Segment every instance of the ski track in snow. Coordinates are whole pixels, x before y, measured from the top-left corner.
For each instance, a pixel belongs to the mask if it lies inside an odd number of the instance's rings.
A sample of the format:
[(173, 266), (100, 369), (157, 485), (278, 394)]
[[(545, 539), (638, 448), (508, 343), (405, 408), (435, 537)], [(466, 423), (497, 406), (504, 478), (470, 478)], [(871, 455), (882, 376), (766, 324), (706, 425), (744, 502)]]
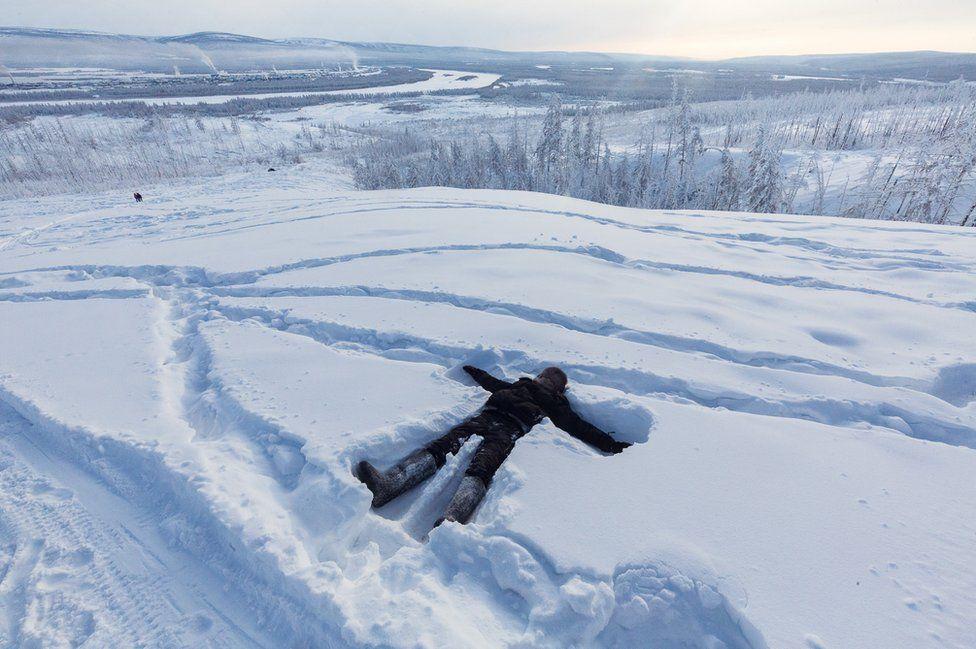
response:
[(0, 635), (4, 646), (211, 646), (215, 647), (262, 646), (268, 640), (251, 626), (239, 607), (232, 620), (224, 613), (242, 605), (208, 585), (205, 566), (175, 550), (162, 540), (151, 515), (107, 492), (104, 486), (38, 445), (30, 424), (6, 406), (0, 406), (0, 539), (2, 546), (0, 595), (3, 623)]
[[(558, 361), (582, 393), (602, 395), (596, 414), (620, 419), (618, 431), (642, 418), (647, 398), (689, 407), (852, 428), (856, 436), (902, 433), (923, 451), (929, 441), (944, 442), (964, 454), (976, 446), (976, 415), (971, 404), (976, 365), (947, 351), (922, 372), (899, 374), (817, 357), (816, 347), (785, 354), (535, 306), (530, 299), (508, 300), (442, 289), (397, 286), (395, 276), (362, 274), (362, 281), (306, 283), (318, 270), (420, 259), (435, 255), (550, 254), (653, 277), (662, 272), (740, 282), (758, 294), (778, 288), (862, 297), (876, 305), (931, 309), (976, 322), (974, 301), (955, 289), (972, 278), (976, 260), (949, 245), (949, 236), (974, 241), (970, 233), (839, 221), (851, 243), (825, 238), (824, 219), (728, 217), (682, 214), (600, 216), (601, 207), (545, 208), (526, 195), (445, 191), (265, 199), (255, 189), (224, 206), (147, 207), (150, 213), (99, 208), (33, 227), (0, 241), (0, 307), (13, 309), (108, 302), (151, 304), (158, 317), (145, 324), (163, 359), (145, 371), (155, 376), (158, 411), (145, 418), (173, 421), (174, 439), (155, 439), (46, 410), (59, 399), (57, 382), (30, 381), (0, 362), (0, 485), (0, 638), (5, 646), (49, 645), (244, 646), (468, 645), (725, 647), (820, 646), (822, 631), (787, 637), (751, 614), (748, 586), (722, 572), (723, 561), (664, 556), (620, 563), (610, 572), (565, 564), (531, 536), (505, 525), (525, 477), (516, 468), (502, 471), (480, 513), (484, 525), (446, 526), (425, 538), (472, 445), (425, 486), (376, 515), (367, 512), (364, 492), (347, 473), (353, 457), (377, 451), (387, 460), (467, 414), (478, 403), (459, 383), (458, 366), (475, 361), (512, 377)], [(262, 353), (264, 343), (302, 358), (333, 353), (361, 364), (388, 363), (437, 378), (469, 397), (447, 410), (348, 437), (348, 449), (310, 443), (291, 412), (274, 413), (259, 372), (244, 375), (240, 353)], [(330, 299), (381, 300), (386, 307), (449, 308), (542, 337), (547, 330), (568, 349), (536, 349), (523, 339), (485, 344), (433, 332), (366, 326), (339, 311), (318, 317), (296, 312), (296, 303)], [(627, 237), (654, 237), (640, 256), (604, 240), (540, 239), (530, 225), (507, 242), (443, 243), (437, 230), (399, 217), (445, 210), (555, 219), (616, 232), (622, 246)], [(187, 258), (178, 264), (151, 257), (137, 262), (144, 240), (172, 250), (189, 241), (236, 246), (282, 236), (286, 253), (246, 250), (250, 268)], [(288, 229), (302, 223), (329, 229), (332, 221), (391, 215), (382, 229), (373, 222), (351, 252), (314, 257)], [(967, 615), (964, 601), (944, 618), (941, 603), (927, 626), (931, 646), (961, 647), (974, 638), (958, 621)], [(704, 258), (681, 263), (651, 253), (671, 244), (730, 251), (731, 265)], [(610, 355), (648, 355), (679, 368), (628, 367)], [(787, 271), (734, 268), (741, 259), (787, 259)], [(856, 346), (842, 330), (810, 334), (826, 347)], [(923, 290), (930, 274), (953, 279), (940, 297)], [(870, 276), (906, 273), (902, 290)], [(898, 241), (888, 248), (863, 245), (887, 231)], [(909, 579), (900, 585), (909, 601), (922, 589)], [(471, 628), (450, 618), (464, 613), (479, 621)], [(914, 236), (929, 237), (922, 248), (907, 244)], [(433, 239), (423, 246), (410, 243), (416, 234)], [(647, 442), (647, 429), (631, 440)], [(82, 310), (69, 321), (84, 323)]]

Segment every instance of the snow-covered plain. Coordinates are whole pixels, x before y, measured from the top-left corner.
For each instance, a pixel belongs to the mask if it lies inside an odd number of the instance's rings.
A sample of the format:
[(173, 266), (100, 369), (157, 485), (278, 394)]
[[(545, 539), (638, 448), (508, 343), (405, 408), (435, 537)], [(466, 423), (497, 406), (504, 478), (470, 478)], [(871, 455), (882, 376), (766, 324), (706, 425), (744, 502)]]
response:
[[(976, 643), (976, 356), (976, 232), (912, 224), (769, 215), (637, 211), (529, 193), (438, 189), (360, 193), (309, 181), (301, 165), (277, 174), (241, 175), (163, 191), (139, 205), (106, 194), (6, 201), (0, 211), (0, 628), (4, 644), (251, 646), (850, 648), (973, 647)], [(602, 457), (546, 423), (520, 442), (470, 526), (447, 524), (427, 535), (473, 447), (469, 445), (428, 484), (376, 513), (350, 468), (361, 457), (388, 464), (476, 410), (485, 396), (459, 369), (467, 362), (511, 378), (559, 363), (571, 377), (571, 399), (586, 417), (635, 445), (619, 456)]]

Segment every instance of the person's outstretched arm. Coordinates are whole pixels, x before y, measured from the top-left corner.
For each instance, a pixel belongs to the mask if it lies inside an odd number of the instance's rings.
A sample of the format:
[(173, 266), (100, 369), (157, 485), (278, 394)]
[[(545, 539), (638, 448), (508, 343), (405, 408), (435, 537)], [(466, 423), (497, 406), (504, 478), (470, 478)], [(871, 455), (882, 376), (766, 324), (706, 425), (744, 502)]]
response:
[(629, 443), (616, 440), (610, 435), (585, 420), (573, 411), (566, 397), (560, 397), (545, 407), (547, 414), (554, 425), (576, 438), (593, 447), (603, 452), (617, 454), (632, 445)]
[(462, 369), (466, 372), (484, 389), (493, 393), (497, 391), (511, 386), (511, 384), (502, 380), (496, 378), (485, 371), (469, 365), (465, 365)]

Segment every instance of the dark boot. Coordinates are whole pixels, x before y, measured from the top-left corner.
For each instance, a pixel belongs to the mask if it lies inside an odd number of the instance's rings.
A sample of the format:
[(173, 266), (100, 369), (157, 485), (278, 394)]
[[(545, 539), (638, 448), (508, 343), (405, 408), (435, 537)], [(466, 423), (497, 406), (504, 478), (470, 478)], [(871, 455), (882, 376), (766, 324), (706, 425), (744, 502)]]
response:
[(465, 524), (469, 521), (474, 511), (487, 492), (487, 488), (482, 479), (476, 476), (466, 475), (462, 480), (450, 503), (446, 508), (444, 517), (437, 522), (437, 526), (445, 520)]
[(379, 471), (368, 462), (364, 460), (358, 464), (356, 474), (359, 480), (363, 482), (373, 494), (372, 507), (381, 507), (434, 474), (437, 468), (434, 456), (426, 450), (422, 449), (412, 453), (386, 472)]

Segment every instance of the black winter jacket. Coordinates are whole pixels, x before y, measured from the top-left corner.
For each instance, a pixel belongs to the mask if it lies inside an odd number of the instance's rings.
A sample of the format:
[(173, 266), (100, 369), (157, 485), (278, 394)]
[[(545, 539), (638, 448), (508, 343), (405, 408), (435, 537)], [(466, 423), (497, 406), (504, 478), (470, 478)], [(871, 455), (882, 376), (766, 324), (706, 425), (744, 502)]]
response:
[(548, 416), (552, 423), (572, 436), (604, 452), (617, 453), (630, 446), (629, 443), (617, 441), (607, 433), (586, 421), (573, 411), (566, 396), (530, 378), (521, 378), (512, 383), (501, 380), (478, 368), (464, 365), (464, 370), (483, 388), (492, 393), (485, 406), (486, 410), (494, 409), (515, 418), (523, 427), (525, 432)]

